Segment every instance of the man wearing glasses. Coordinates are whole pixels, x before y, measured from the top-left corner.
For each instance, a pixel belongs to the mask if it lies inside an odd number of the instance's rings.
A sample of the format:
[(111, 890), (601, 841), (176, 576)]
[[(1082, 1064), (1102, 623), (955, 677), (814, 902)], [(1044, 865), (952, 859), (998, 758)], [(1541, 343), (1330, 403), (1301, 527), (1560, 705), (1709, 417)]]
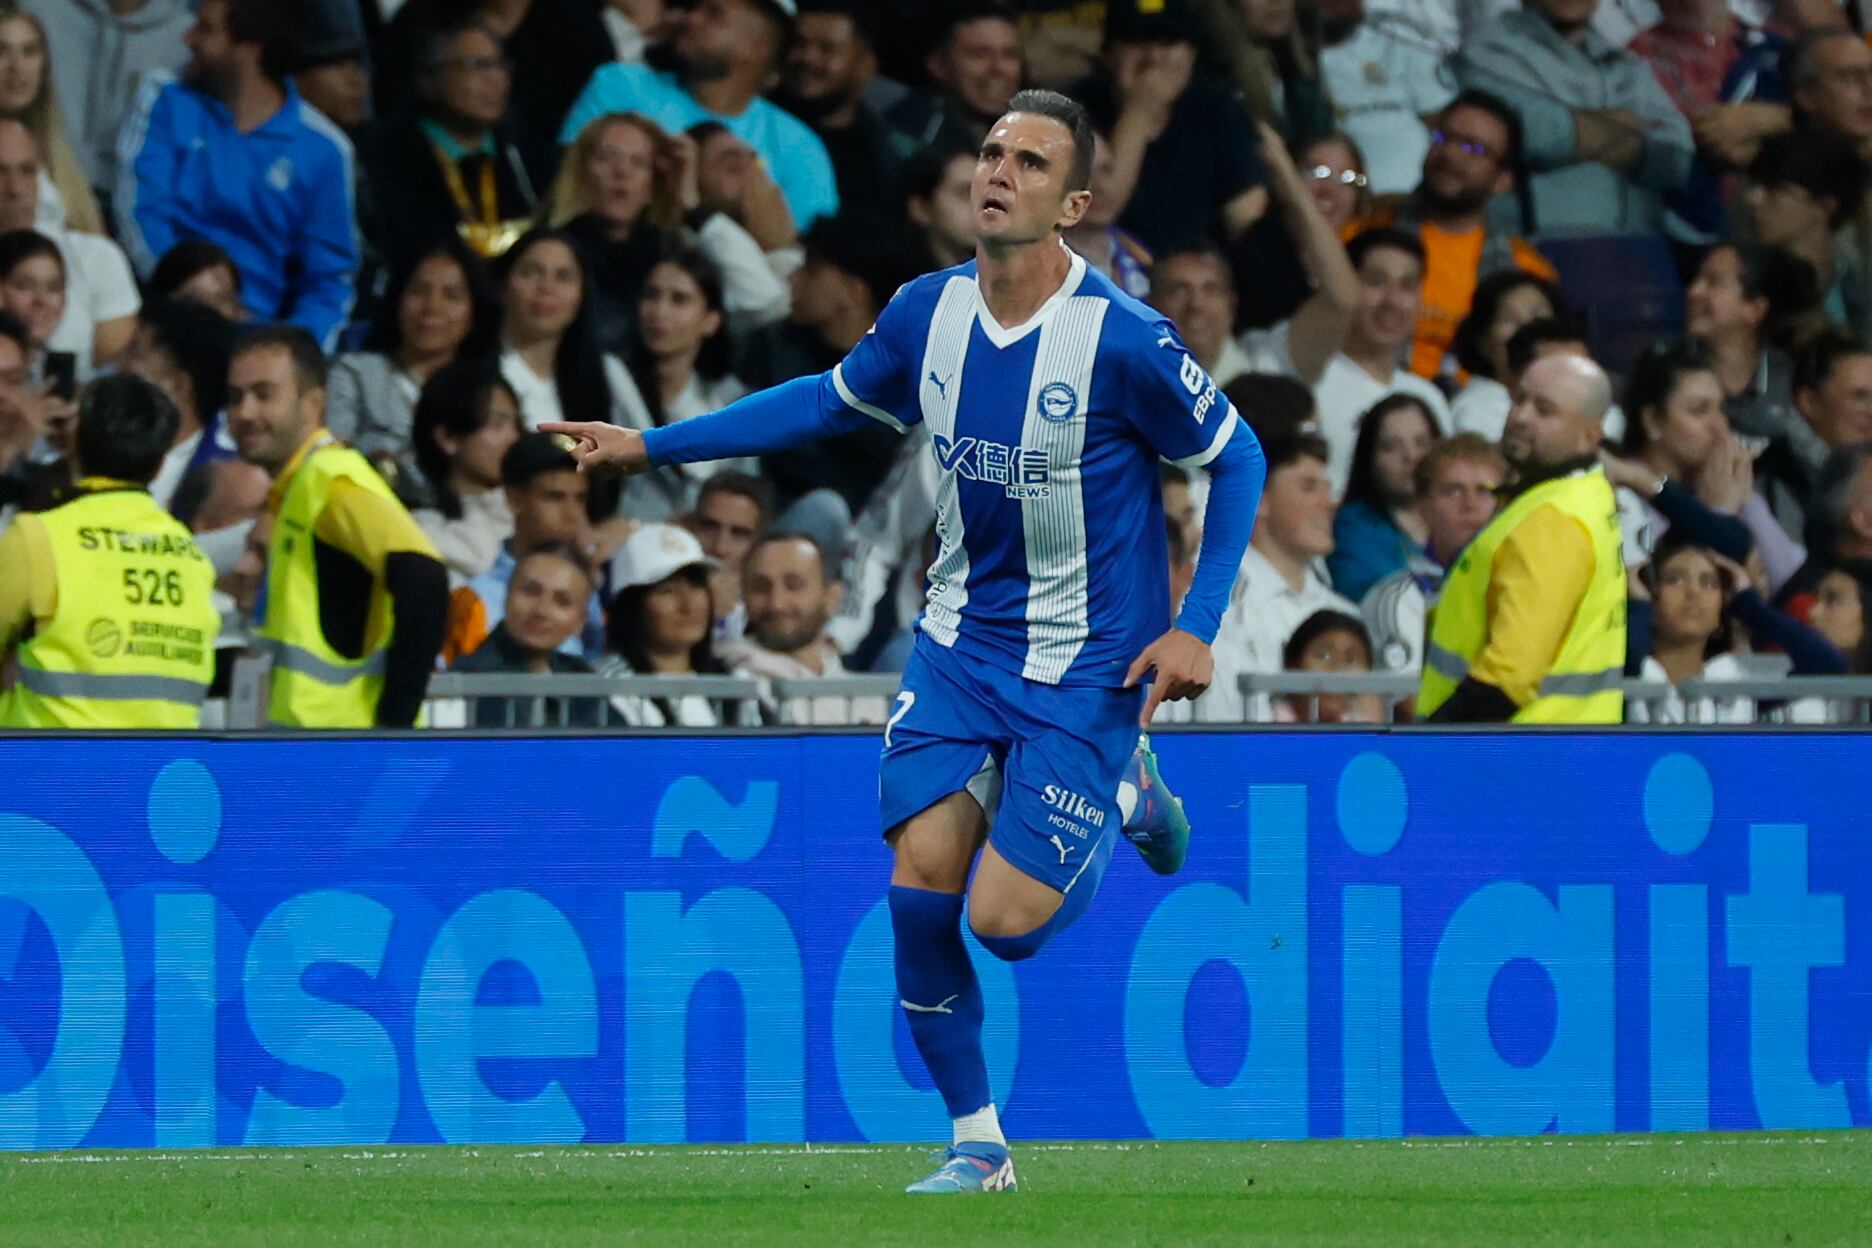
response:
[(1521, 117), (1535, 222), (1541, 234), (1650, 234), (1659, 232), (1663, 218), (1662, 196), (1684, 184), (1696, 152), (1689, 125), (1641, 56), (1610, 44), (1590, 27), (1600, 0), (1527, 0), (1522, 10), (1506, 13), (1468, 39), (1455, 64), (1461, 83), (1500, 95)]
[(1423, 243), (1426, 261), (1422, 287), (1422, 307), (1413, 341), (1410, 371), (1429, 380), (1457, 367), (1450, 350), (1458, 326), (1469, 311), (1478, 283), (1491, 275), (1514, 267), (1552, 282), (1557, 278), (1553, 266), (1526, 240), (1489, 228), (1485, 212), (1490, 201), (1513, 190), (1520, 156), (1520, 117), (1501, 98), (1473, 89), (1460, 94), (1435, 121), (1419, 188), (1397, 206), (1378, 212), (1354, 228), (1381, 224), (1414, 231)]

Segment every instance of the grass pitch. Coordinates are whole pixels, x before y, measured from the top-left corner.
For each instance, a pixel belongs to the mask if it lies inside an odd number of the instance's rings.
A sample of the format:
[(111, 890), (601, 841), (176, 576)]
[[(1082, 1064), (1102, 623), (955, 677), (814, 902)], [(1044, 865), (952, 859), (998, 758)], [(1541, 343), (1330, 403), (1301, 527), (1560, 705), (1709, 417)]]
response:
[(69, 1246), (135, 1244), (740, 1244), (850, 1248), (873, 1245), (1309, 1245), (1872, 1245), (1872, 1133), (1801, 1133), (1474, 1141), (1023, 1145), (1015, 1153), (1023, 1191), (1017, 1195), (941, 1202), (900, 1196), (900, 1186), (929, 1169), (930, 1153), (906, 1147), (746, 1148), (408, 1148), (31, 1155), (0, 1160), (0, 1243)]

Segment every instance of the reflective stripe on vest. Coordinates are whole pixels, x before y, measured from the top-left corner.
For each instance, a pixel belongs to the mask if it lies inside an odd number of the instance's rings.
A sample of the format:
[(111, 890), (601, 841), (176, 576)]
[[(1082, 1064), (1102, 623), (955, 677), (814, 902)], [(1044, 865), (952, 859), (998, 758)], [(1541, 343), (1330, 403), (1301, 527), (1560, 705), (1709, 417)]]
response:
[(384, 675), (387, 670), (388, 653), (381, 650), (354, 664), (335, 664), (325, 660), (305, 649), (277, 638), (264, 638), (258, 642), (256, 648), (270, 656), (276, 667), (305, 676), (322, 684), (339, 687), (363, 677)]
[[(1617, 688), (1623, 678), (1623, 668), (1613, 668), (1589, 673), (1551, 674), (1540, 683), (1539, 691), (1542, 696), (1564, 696), (1583, 697)], [(1425, 664), (1451, 681), (1460, 683), (1469, 674), (1470, 664), (1459, 655), (1435, 643), (1426, 643)]]
[(92, 673), (56, 672), (22, 666), (19, 678), (24, 687), (45, 698), (76, 698), (116, 701), (165, 701), (199, 707), (205, 700), (209, 686), (180, 678)]
[(1425, 641), (1424, 664), (1453, 682), (1459, 682), (1466, 678), (1471, 664), (1463, 657), (1431, 641)]

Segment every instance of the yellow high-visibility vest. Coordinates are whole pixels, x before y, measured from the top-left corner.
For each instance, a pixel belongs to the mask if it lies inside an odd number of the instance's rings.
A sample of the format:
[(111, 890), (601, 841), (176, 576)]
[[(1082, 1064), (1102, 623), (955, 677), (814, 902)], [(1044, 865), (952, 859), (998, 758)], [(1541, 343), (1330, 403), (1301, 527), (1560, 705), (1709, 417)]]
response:
[[(266, 607), (259, 635), (261, 648), (272, 656), (268, 717), (276, 725), (310, 728), (373, 728), (387, 664), (387, 647), (395, 627), (388, 598), (381, 604), (382, 624), (368, 640), (370, 648), (358, 659), (343, 655), (329, 645), (322, 628), (314, 528), (336, 482), (343, 479), (392, 501), (395, 494), (364, 456), (323, 433), (287, 483), (269, 540)], [(376, 584), (371, 592), (384, 596), (383, 585)]]
[(57, 588), (54, 617), (16, 650), (20, 678), (0, 700), (0, 725), (19, 728), (74, 729), (194, 729), (200, 726), (202, 704), (213, 678), (220, 614), (211, 600), (216, 574), (186, 528), (160, 507), (143, 488), (127, 485), (89, 491), (39, 516), (49, 540)]
[(1623, 720), (1622, 682), (1626, 651), (1627, 584), (1616, 499), (1602, 468), (1596, 467), (1538, 484), (1519, 496), (1465, 549), (1445, 581), (1429, 624), (1417, 713), (1426, 717), (1450, 697), (1488, 642), (1487, 599), (1495, 555), (1509, 535), (1539, 507), (1551, 505), (1580, 522), (1591, 536), (1594, 558), (1593, 575), (1572, 620), (1551, 672), (1542, 680), (1536, 697), (1513, 716), (1514, 723), (1577, 724), (1616, 724)]

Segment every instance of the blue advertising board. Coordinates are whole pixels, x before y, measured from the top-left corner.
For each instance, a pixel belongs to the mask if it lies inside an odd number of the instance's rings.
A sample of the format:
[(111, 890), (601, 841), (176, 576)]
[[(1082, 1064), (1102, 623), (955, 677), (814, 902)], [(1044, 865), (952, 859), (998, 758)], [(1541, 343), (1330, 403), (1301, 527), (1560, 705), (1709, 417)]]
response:
[[(0, 1147), (31, 1148), (460, 1142), (939, 1140), (948, 1128), (896, 1008), (874, 795), (875, 741), (860, 737), (673, 739), (423, 739), (377, 740), (0, 740)], [(1006, 1123), (1021, 1138), (1272, 1138), (1868, 1126), (1872, 1039), (1872, 735), (1181, 735), (1158, 743), (1197, 826), (1189, 867), (1160, 880), (1122, 847), (1089, 915), (1032, 961), (1010, 967), (976, 950), (988, 1004), (987, 1053)]]

